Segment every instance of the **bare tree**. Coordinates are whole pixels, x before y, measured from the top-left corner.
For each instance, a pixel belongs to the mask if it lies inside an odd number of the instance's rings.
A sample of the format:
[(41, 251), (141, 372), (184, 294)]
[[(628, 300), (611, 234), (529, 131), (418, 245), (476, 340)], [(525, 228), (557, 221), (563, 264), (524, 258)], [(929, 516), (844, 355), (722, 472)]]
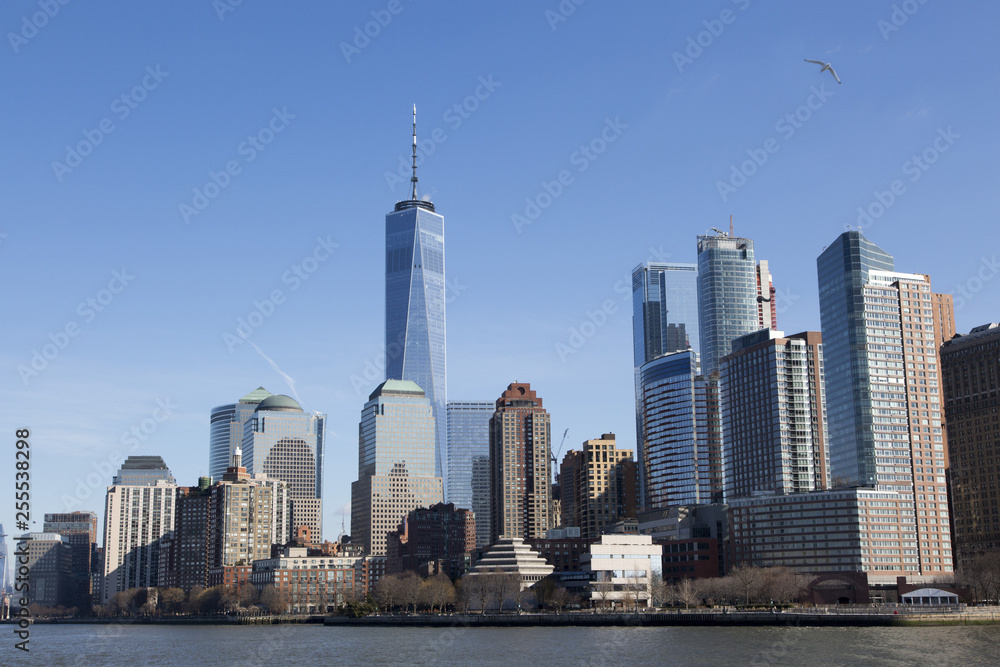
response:
[(675, 592), (676, 590), (677, 601), (685, 605), (686, 609), (698, 604), (701, 599), (701, 595), (698, 584), (692, 578), (684, 578), (676, 584)]
[(240, 607), (249, 608), (258, 602), (259, 598), (259, 593), (254, 585), (248, 582), (244, 582), (237, 587), (236, 596)]
[(550, 608), (554, 609), (557, 614), (568, 604), (570, 596), (565, 587), (558, 586), (553, 589), (548, 598), (547, 603)]
[(788, 603), (799, 599), (806, 584), (801, 577), (789, 568), (779, 567), (774, 567), (763, 570), (761, 585), (761, 598), (776, 603)]
[(612, 581), (611, 573), (607, 571), (598, 571), (596, 577), (592, 585), (592, 599), (596, 599), (600, 601), (600, 606), (602, 611), (614, 590), (614, 585)]
[(180, 611), (183, 605), (185, 598), (185, 594), (182, 588), (175, 587), (169, 588), (162, 588), (158, 590), (158, 604), (160, 611), (168, 613), (176, 613)]
[(398, 591), (399, 601), (407, 608), (412, 607), (413, 613), (416, 613), (417, 605), (420, 600), (420, 592), (421, 578), (415, 573), (411, 571), (398, 576)]
[(509, 579), (508, 586), (508, 597), (514, 605), (516, 612), (520, 614), (523, 606), (525, 606), (526, 601), (533, 596), (530, 590), (522, 585), (521, 577), (517, 574), (509, 574), (505, 576)]
[(977, 603), (986, 602), (995, 603), (1000, 601), (1000, 553), (990, 552), (976, 557), (964, 564), (960, 572), (960, 577), (964, 584), (972, 588), (976, 599)]
[(287, 612), (291, 602), (291, 597), (288, 592), (271, 585), (264, 588), (261, 594), (261, 603), (265, 605), (272, 614), (280, 615)]
[(750, 604), (751, 600), (756, 599), (760, 592), (763, 577), (761, 569), (750, 565), (741, 564), (732, 568), (730, 575), (738, 585), (742, 597), (745, 604)]
[(386, 612), (391, 611), (392, 607), (399, 601), (400, 593), (399, 578), (395, 575), (382, 576), (375, 585), (374, 594), (374, 598), (381, 609)]

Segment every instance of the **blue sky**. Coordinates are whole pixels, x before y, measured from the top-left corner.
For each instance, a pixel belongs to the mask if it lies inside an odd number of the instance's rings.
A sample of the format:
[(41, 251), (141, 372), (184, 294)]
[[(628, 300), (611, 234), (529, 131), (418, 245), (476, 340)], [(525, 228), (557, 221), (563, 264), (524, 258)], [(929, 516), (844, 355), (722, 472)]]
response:
[[(493, 400), (513, 381), (531, 382), (552, 415), (553, 439), (570, 429), (564, 450), (611, 430), (623, 446), (634, 446), (629, 273), (644, 259), (695, 262), (695, 236), (734, 220), (736, 233), (754, 239), (758, 258), (769, 259), (779, 295), (779, 327), (788, 332), (819, 329), (815, 259), (850, 224), (895, 256), (897, 269), (930, 274), (936, 291), (955, 293), (959, 331), (997, 319), (997, 212), (1000, 202), (996, 27), (1000, 6), (968, 2), (596, 2), (299, 2), (185, 0), (166, 4), (16, 0), (1, 8), (0, 83), (5, 96), (0, 268), (5, 326), (0, 329), (1, 423), (12, 453), (15, 428), (30, 427), (32, 515), (76, 509), (103, 512), (104, 491), (122, 455), (161, 454), (182, 485), (207, 472), (209, 411), (261, 385), (328, 414), (324, 537), (336, 538), (357, 472), (357, 425), (383, 339), (384, 216), (407, 189), (393, 174), (409, 153), (411, 105), (416, 104), (422, 143), (420, 189), (445, 217), (450, 399)], [(0, 522), (14, 533), (14, 493), (0, 494)], [(226, 341), (256, 309), (250, 343)], [(842, 85), (804, 58), (832, 61)]]

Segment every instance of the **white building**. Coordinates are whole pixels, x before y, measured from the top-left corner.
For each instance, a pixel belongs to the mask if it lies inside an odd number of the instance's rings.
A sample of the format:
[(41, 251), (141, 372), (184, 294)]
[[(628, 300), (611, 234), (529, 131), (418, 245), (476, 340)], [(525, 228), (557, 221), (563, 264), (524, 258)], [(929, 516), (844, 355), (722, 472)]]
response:
[(662, 546), (652, 543), (652, 536), (646, 535), (607, 534), (602, 536), (600, 541), (591, 545), (589, 553), (581, 555), (581, 566), (592, 575), (591, 600), (596, 603), (629, 604), (635, 599), (639, 605), (648, 607), (652, 605), (651, 589), (654, 573), (660, 576), (662, 567)]

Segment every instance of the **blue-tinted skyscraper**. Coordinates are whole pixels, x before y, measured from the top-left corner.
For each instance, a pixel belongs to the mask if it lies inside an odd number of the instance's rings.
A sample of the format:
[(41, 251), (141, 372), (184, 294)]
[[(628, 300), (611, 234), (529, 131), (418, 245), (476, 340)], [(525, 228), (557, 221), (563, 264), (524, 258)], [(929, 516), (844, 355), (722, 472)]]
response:
[(458, 508), (471, 509), (475, 515), (478, 549), (489, 545), (490, 496), (489, 489), (489, 422), (495, 411), (495, 402), (448, 401), (447, 407), (448, 451), (447, 478), (448, 501)]
[(410, 199), (398, 202), (392, 212), (386, 215), (386, 294), (385, 341), (386, 379), (409, 380), (421, 387), (432, 404), (436, 425), (435, 475), (446, 477), (447, 430), (446, 425), (446, 359), (444, 221), (430, 201), (418, 199), (416, 191), (416, 135), (414, 110), (414, 164)]
[(271, 396), (271, 393), (262, 387), (258, 388), (241, 398), (237, 403), (218, 406), (211, 410), (210, 427), (209, 475), (216, 481), (220, 481), (231, 463), (233, 454), (241, 445), (244, 433), (244, 423), (253, 413), (261, 401)]
[[(697, 264), (647, 262), (637, 266), (632, 272), (634, 369), (635, 376), (637, 456), (638, 467), (642, 470), (644, 450), (641, 399), (640, 369), (644, 364), (665, 354), (691, 348), (697, 353), (699, 346), (697, 273)], [(644, 491), (640, 483), (640, 507), (644, 501)]]
[(698, 316), (702, 373), (707, 376), (718, 371), (721, 358), (731, 352), (732, 341), (738, 337), (770, 326), (769, 322), (761, 326), (758, 305), (757, 271), (755, 263), (753, 242), (748, 239), (721, 234), (717, 236), (697, 236), (698, 266)]

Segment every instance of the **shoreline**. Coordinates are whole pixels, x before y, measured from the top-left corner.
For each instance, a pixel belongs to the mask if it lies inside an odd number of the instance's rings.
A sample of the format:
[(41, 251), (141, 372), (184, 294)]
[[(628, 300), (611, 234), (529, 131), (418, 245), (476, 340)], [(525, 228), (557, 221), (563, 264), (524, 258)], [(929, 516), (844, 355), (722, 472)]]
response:
[(832, 610), (824, 612), (787, 611), (774, 613), (767, 611), (737, 611), (724, 613), (712, 611), (684, 611), (633, 613), (584, 613), (462, 614), (371, 615), (357, 618), (315, 615), (305, 616), (179, 617), (32, 619), (33, 624), (50, 625), (220, 625), (224, 626), (300, 624), (333, 627), (422, 627), (431, 628), (454, 627), (626, 627), (705, 626), (726, 627), (749, 626), (805, 627), (914, 627), (960, 625), (1000, 625), (1000, 609), (977, 612), (908, 611), (903, 613), (890, 613), (874, 610), (870, 612), (855, 609), (847, 611)]

